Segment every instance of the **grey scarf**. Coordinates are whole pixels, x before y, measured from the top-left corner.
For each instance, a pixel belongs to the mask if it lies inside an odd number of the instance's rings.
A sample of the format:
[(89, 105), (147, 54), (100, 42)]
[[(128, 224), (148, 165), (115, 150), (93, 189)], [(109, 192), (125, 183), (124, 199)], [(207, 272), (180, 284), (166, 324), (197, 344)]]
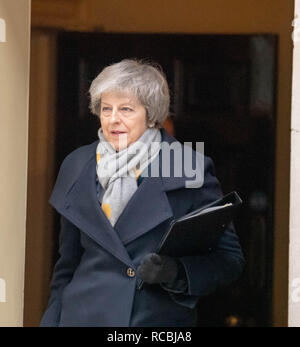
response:
[(102, 209), (113, 226), (114, 226), (118, 218), (134, 193), (138, 189), (137, 180), (139, 176), (143, 171), (158, 154), (161, 147), (161, 134), (159, 130), (155, 128), (147, 128), (137, 141), (131, 144), (125, 149), (117, 151), (105, 138), (101, 127), (98, 131), (99, 143), (96, 150), (97, 160), (96, 170), (99, 181), (104, 189), (104, 194), (102, 198)]

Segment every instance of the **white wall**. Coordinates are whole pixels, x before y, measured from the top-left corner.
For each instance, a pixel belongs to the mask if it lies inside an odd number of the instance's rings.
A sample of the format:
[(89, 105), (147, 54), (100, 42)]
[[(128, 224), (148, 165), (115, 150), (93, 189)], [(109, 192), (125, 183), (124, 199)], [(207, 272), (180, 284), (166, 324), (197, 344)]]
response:
[(3, 39), (4, 33), (0, 32), (0, 326), (23, 326), (23, 302), (24, 280), (25, 245), (26, 205), (27, 174), (28, 112), (29, 88), (29, 59), (30, 37), (30, 16), (31, 0), (0, 0), (0, 18), (4, 19), (0, 22), (0, 31), (4, 22), (6, 40)]

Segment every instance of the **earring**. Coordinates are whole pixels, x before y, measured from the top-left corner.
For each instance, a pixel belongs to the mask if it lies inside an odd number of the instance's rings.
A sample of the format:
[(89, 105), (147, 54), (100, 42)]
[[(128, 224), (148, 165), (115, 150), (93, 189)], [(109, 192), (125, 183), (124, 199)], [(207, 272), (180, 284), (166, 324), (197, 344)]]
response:
[(149, 128), (153, 128), (155, 124), (154, 123), (150, 123), (152, 124), (149, 124)]

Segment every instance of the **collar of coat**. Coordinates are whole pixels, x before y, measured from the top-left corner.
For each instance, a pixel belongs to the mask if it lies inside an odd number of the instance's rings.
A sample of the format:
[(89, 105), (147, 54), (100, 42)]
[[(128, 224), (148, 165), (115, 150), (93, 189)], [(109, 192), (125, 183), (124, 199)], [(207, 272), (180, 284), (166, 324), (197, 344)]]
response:
[[(170, 177), (163, 177), (161, 170), (161, 152), (148, 167), (150, 171), (152, 166), (159, 166), (159, 177), (144, 177), (141, 183), (131, 198), (113, 228), (102, 209), (97, 199), (96, 184), (96, 149), (98, 140), (89, 145), (78, 148), (67, 156), (62, 164), (51, 196), (49, 201), (55, 209), (96, 242), (124, 263), (134, 267), (125, 245), (164, 222), (172, 221), (173, 213), (166, 192), (186, 187), (186, 182), (194, 179), (182, 169), (182, 175), (177, 178), (178, 174), (174, 175), (174, 158), (179, 154), (182, 159), (186, 157), (194, 162), (196, 152), (188, 146), (184, 146), (163, 129), (161, 129), (162, 141), (171, 144), (176, 142), (178, 146), (174, 146), (174, 156), (170, 155)], [(204, 175), (199, 179), (203, 181)], [(185, 155), (190, 151), (190, 156)]]

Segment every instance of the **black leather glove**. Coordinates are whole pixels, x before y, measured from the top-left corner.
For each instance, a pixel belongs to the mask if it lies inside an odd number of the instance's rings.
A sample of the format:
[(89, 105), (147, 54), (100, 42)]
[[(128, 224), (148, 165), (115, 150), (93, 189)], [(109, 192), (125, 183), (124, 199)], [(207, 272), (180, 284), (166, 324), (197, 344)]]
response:
[(173, 283), (176, 279), (178, 274), (178, 266), (177, 262), (174, 258), (168, 257), (170, 256), (159, 255), (155, 253), (148, 253), (142, 260), (140, 264), (137, 269), (137, 275), (141, 278), (146, 282), (150, 284), (159, 283), (165, 283), (169, 284)]

